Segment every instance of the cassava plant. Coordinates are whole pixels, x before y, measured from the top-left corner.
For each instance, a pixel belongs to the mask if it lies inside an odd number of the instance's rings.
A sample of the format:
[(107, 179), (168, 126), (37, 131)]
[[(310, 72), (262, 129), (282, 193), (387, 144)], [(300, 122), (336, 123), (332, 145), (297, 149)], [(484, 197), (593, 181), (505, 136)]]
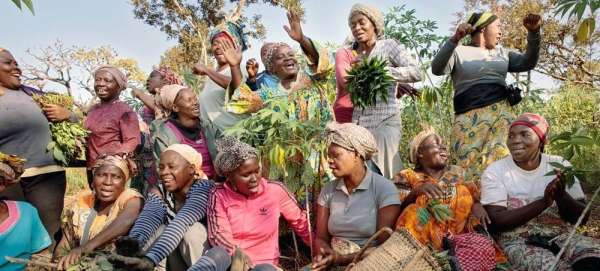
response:
[(350, 95), (350, 99), (354, 106), (359, 106), (363, 111), (368, 107), (375, 106), (377, 99), (381, 99), (385, 103), (387, 103), (388, 95), (388, 89), (391, 85), (391, 81), (392, 77), (387, 74), (386, 68), (388, 64), (388, 62), (377, 57), (373, 57), (364, 60), (360, 66), (356, 68), (352, 67), (348, 72), (348, 76), (345, 77), (347, 84), (346, 90)]

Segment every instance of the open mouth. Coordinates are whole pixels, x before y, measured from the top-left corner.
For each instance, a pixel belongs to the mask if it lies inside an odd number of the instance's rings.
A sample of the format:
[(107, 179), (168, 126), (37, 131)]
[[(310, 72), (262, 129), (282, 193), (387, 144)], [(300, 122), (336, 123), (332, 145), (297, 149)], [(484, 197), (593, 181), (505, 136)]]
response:
[(445, 159), (449, 158), (448, 157), (447, 153), (443, 152), (444, 153), (440, 153), (439, 156)]

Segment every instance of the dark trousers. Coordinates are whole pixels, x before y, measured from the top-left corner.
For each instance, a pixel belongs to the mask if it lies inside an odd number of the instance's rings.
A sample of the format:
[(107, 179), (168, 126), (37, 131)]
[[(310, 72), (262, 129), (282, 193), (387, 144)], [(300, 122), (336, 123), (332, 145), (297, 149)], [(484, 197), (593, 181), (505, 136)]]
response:
[(48, 249), (52, 252), (62, 236), (61, 227), (61, 214), (63, 210), (64, 201), (66, 186), (66, 171), (60, 171), (29, 177), (21, 178), (19, 185), (14, 185), (8, 188), (0, 194), (0, 198), (5, 198), (9, 200), (20, 201), (25, 201), (34, 206), (37, 210), (42, 223), (51, 238), (52, 243)]

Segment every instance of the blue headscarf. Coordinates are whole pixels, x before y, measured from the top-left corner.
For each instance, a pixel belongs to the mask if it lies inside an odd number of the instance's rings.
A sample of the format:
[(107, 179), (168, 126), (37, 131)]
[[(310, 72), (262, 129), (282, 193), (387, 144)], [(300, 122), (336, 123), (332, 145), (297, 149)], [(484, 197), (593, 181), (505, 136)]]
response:
[(248, 50), (249, 46), (248, 36), (244, 32), (245, 25), (243, 23), (233, 22), (225, 22), (215, 27), (210, 37), (211, 43), (214, 37), (222, 33), (226, 34), (234, 43), (242, 47), (242, 51)]

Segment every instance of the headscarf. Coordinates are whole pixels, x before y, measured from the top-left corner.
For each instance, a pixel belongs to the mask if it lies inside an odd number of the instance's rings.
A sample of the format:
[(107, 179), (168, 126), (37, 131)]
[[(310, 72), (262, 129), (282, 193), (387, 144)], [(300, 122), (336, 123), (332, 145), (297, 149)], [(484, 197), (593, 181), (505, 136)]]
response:
[[(266, 55), (271, 46), (275, 44), (274, 42), (266, 42), (268, 43), (264, 43), (260, 50), (261, 57), (261, 61), (266, 68)], [(264, 58), (263, 56), (264, 54)]]
[(160, 66), (157, 70), (161, 75), (164, 81), (169, 85), (182, 85), (184, 84), (182, 78), (169, 67), (165, 66)]
[(182, 89), (186, 89), (188, 87), (181, 85), (167, 85), (162, 87), (155, 97), (155, 107), (156, 105), (155, 114), (155, 119), (158, 120), (169, 117), (172, 111), (172, 107), (176, 99), (178, 94)]
[(105, 71), (111, 74), (115, 79), (121, 91), (127, 88), (127, 82), (128, 80), (126, 75), (118, 68), (114, 66), (106, 65), (105, 65), (96, 70), (95, 74), (101, 71)]
[(523, 113), (514, 121), (510, 125), (509, 129), (516, 125), (525, 125), (529, 127), (534, 130), (534, 131), (539, 137), (543, 145), (542, 148), (547, 142), (547, 134), (549, 130), (549, 126), (546, 120), (541, 116), (536, 114), (530, 113)]
[(273, 60), (275, 53), (280, 47), (285, 46), (292, 48), (291, 47), (290, 45), (284, 42), (281, 42), (277, 43), (273, 43), (268, 49), (265, 59), (265, 67), (269, 73), (275, 75), (274, 65)]
[(26, 160), (22, 159), (15, 155), (7, 155), (0, 152), (0, 185), (7, 187), (15, 184), (19, 182), (20, 178), (24, 171), (24, 165), (23, 165)]
[(481, 32), (482, 29), (490, 24), (495, 21), (498, 17), (495, 15), (491, 13), (483, 12), (485, 13), (473, 13), (469, 14), (467, 21), (475, 30), (470, 33), (471, 37), (478, 33)]
[(326, 125), (325, 130), (326, 144), (328, 148), (333, 142), (345, 149), (356, 152), (366, 161), (371, 159), (373, 155), (377, 153), (378, 151), (377, 143), (373, 135), (364, 127), (351, 123), (344, 123), (342, 124), (333, 122)]
[(213, 31), (210, 37), (210, 41), (212, 42), (214, 38), (218, 35), (222, 33), (226, 34), (235, 44), (237, 46), (241, 46), (243, 52), (249, 48), (249, 42), (248, 37), (244, 31), (245, 26), (243, 23), (233, 22), (226, 22), (216, 26)]
[(247, 160), (253, 158), (258, 158), (258, 150), (245, 143), (242, 142), (235, 138), (230, 136), (225, 136), (215, 142), (215, 143), (218, 154), (214, 162), (214, 167), (218, 176), (224, 176), (224, 173), (231, 172), (238, 168), (240, 166)]
[(92, 174), (99, 168), (106, 165), (113, 165), (119, 168), (123, 173), (125, 177), (125, 180), (129, 180), (131, 174), (131, 170), (128, 162), (126, 157), (122, 157), (116, 154), (101, 154), (95, 159), (93, 167)]
[(191, 164), (194, 165), (195, 179), (207, 179), (207, 177), (201, 169), (202, 163), (202, 155), (195, 150), (195, 149), (188, 145), (184, 144), (174, 144), (170, 146), (164, 151), (168, 151), (170, 150), (176, 152), (180, 155)]
[(5, 49), (1, 47), (0, 48), (0, 52), (5, 51)]
[(383, 14), (378, 7), (370, 4), (357, 3), (353, 5), (349, 14), (348, 20), (349, 24), (352, 17), (357, 14), (363, 14), (372, 22), (375, 27), (376, 34), (378, 38), (383, 36), (384, 28), (384, 18)]
[(435, 134), (435, 129), (431, 126), (427, 127), (424, 127), (424, 130), (415, 136), (409, 145), (409, 162), (415, 165), (416, 165), (417, 161), (417, 155), (418, 149), (422, 142), (428, 137)]

